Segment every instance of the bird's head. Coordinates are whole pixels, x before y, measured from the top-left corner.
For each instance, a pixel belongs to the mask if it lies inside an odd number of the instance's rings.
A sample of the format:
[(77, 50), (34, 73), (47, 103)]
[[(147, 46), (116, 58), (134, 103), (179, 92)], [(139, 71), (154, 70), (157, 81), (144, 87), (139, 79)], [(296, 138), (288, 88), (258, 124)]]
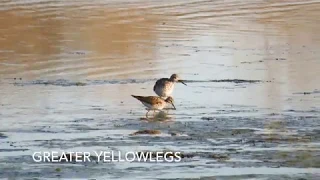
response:
[(165, 101), (168, 103), (170, 103), (174, 108), (175, 109), (177, 108), (175, 107), (173, 98), (170, 96), (168, 97), (167, 97)]
[(179, 82), (185, 85), (186, 85), (182, 79), (181, 81), (181, 78), (176, 74), (172, 74), (170, 78), (171, 81), (175, 82)]

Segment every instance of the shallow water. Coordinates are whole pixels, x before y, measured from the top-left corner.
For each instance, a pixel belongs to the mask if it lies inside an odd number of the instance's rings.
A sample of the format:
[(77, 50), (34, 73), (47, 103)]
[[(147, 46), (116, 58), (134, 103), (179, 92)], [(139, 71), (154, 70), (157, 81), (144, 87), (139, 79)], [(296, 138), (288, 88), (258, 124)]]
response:
[[(0, 12), (0, 178), (43, 178), (146, 179), (183, 179), (187, 178), (220, 179), (318, 179), (320, 170), (320, 137), (319, 133), (320, 101), (319, 73), (320, 69), (320, 23), (320, 1), (304, 0), (279, 1), (245, 0), (183, 1), (178, 0), (165, 2), (138, 0), (132, 1), (92, 0), (63, 1), (35, 0), (1, 0)], [(193, 155), (179, 163), (66, 163), (34, 163), (31, 156), (33, 152), (50, 150), (71, 151), (119, 150), (124, 151), (162, 151), (167, 149)], [(154, 95), (152, 88), (156, 78), (169, 76), (175, 72), (188, 82), (188, 86), (177, 84), (174, 93), (176, 111), (170, 110), (167, 119), (153, 122), (143, 120), (145, 111), (142, 105), (129, 95)], [(161, 131), (160, 135), (132, 136), (134, 132), (145, 129), (156, 129)], [(212, 158), (213, 153), (229, 157), (223, 161)], [(173, 132), (179, 136), (171, 136)]]

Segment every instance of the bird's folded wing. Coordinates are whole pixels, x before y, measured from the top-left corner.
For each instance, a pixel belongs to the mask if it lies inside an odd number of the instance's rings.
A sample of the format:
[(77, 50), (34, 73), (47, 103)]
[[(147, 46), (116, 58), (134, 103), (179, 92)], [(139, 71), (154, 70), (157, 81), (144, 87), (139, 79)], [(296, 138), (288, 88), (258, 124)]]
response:
[(157, 80), (155, 84), (153, 89), (154, 89), (155, 92), (156, 87), (163, 87), (164, 86), (166, 81), (168, 81), (168, 78), (162, 78), (158, 80)]
[(158, 104), (162, 102), (162, 99), (158, 97), (154, 96), (149, 96), (147, 97), (143, 97), (143, 99), (140, 99), (143, 101), (149, 104)]

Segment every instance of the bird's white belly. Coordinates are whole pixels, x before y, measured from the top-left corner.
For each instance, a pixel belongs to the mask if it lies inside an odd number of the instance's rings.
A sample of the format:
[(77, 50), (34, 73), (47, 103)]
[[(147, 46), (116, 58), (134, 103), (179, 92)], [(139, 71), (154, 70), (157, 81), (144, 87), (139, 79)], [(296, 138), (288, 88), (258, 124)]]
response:
[(147, 109), (152, 110), (160, 110), (164, 108), (166, 104), (157, 104), (153, 105), (143, 102), (142, 102), (145, 107), (146, 105)]
[(164, 86), (163, 86), (156, 88), (156, 94), (162, 97), (166, 97), (171, 96), (171, 95), (173, 92), (174, 87), (174, 83), (171, 83), (171, 84)]
[(148, 104), (149, 103), (142, 102), (143, 105), (147, 107), (147, 109), (152, 109), (152, 105)]
[(171, 96), (173, 92), (174, 86), (175, 85), (170, 86), (164, 93), (165, 97)]

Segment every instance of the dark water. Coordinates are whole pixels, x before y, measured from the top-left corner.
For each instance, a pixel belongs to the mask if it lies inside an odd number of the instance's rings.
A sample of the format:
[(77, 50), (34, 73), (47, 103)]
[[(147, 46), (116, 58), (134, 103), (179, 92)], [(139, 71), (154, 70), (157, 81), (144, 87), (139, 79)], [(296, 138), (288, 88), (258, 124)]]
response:
[[(165, 2), (137, 0), (133, 1), (95, 1), (0, 0), (0, 178), (14, 178), (109, 179), (180, 179), (193, 178), (214, 179), (320, 179), (320, 133), (319, 129), (320, 107), (320, 60), (320, 30), (320, 1), (303, 0), (279, 1), (246, 0), (182, 1), (178, 0)], [(35, 163), (31, 156), (34, 151), (71, 151), (160, 151), (167, 150), (180, 151), (191, 156), (178, 163), (53, 163)], [(170, 111), (166, 119), (150, 122), (143, 119), (145, 112), (144, 107), (129, 95), (154, 95), (152, 88), (156, 79), (169, 76), (175, 72), (188, 82), (188, 86), (176, 85), (174, 96), (177, 111)], [(160, 135), (133, 136), (134, 131), (153, 129), (162, 131)]]

